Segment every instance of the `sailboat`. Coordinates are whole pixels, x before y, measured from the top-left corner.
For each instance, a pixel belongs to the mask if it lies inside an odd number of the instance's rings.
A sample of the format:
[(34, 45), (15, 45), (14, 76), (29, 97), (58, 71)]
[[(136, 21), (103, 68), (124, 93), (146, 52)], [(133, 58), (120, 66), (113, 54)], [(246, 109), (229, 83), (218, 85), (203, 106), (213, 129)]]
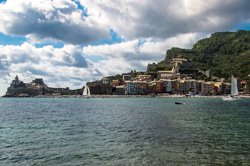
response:
[(223, 98), (224, 101), (229, 101), (236, 100), (239, 98), (234, 97), (239, 95), (237, 85), (237, 78), (234, 78), (233, 74), (231, 77), (231, 96), (229, 97)]
[(85, 87), (82, 95), (85, 97), (89, 98), (91, 94), (90, 95), (90, 90), (88, 86), (86, 85)]

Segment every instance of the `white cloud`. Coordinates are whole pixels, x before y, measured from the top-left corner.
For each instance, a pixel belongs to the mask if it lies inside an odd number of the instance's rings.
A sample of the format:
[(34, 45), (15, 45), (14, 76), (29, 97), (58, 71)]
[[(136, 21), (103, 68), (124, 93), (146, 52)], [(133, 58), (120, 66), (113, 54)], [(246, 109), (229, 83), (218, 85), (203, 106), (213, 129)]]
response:
[[(157, 0), (153, 1), (149, 0), (138, 1), (126, 0), (109, 0), (93, 1), (79, 0), (84, 7), (84, 10), (78, 8), (76, 3), (71, 0), (48, 0), (45, 4), (43, 0), (7, 0), (6, 3), (0, 4), (0, 32), (7, 34), (25, 36), (33, 42), (46, 39), (54, 39), (73, 44), (79, 44), (92, 42), (111, 37), (108, 30), (112, 29), (127, 40), (131, 40), (141, 38), (158, 38), (165, 39), (179, 34), (203, 32), (211, 33), (211, 32), (231, 29), (236, 23), (249, 20), (250, 11), (248, 6), (250, 6), (250, 1), (246, 0), (235, 1), (231, 0), (219, 1), (221, 0), (209, 0), (211, 1), (201, 0), (198, 1), (194, 0)], [(83, 13), (87, 12), (87, 16)]]
[[(19, 75), (20, 78), (26, 82), (30, 82), (33, 78), (43, 78), (49, 86), (79, 88), (86, 82), (95, 80), (108, 75), (119, 74), (133, 70), (138, 70), (145, 71), (148, 63), (157, 62), (165, 58), (165, 50), (175, 46), (188, 48), (192, 45), (189, 43), (196, 41), (203, 36), (199, 34), (192, 33), (190, 34), (181, 35), (165, 40), (154, 40), (150, 38), (141, 40), (135, 40), (109, 45), (89, 46), (81, 48), (82, 47), (71, 45), (66, 45), (62, 48), (55, 48), (51, 46), (45, 46), (41, 48), (37, 48), (31, 44), (25, 43), (19, 46), (10, 45), (6, 46), (0, 45), (0, 73), (2, 80), (6, 80), (4, 86), (8, 85), (15, 75)], [(97, 61), (90, 60), (95, 55), (102, 57)]]
[(93, 64), (94, 68), (99, 70), (106, 75), (110, 75), (119, 73), (126, 72), (133, 70), (138, 70), (145, 71), (148, 63), (157, 62), (164, 59), (165, 57), (166, 50), (175, 47), (190, 48), (194, 42), (204, 37), (203, 34), (190, 33), (188, 34), (184, 34), (164, 40), (156, 40), (149, 38), (141, 40), (138, 39), (120, 43), (116, 44), (108, 45), (88, 46), (83, 48), (83, 52), (86, 57), (91, 59), (92, 56), (101, 56), (104, 58), (98, 62)]
[(101, 27), (97, 24), (84, 16), (84, 11), (80, 10), (74, 2), (70, 0), (50, 0), (45, 2), (42, 0), (7, 0), (5, 4), (0, 4), (0, 13), (1, 17), (0, 22), (0, 32), (7, 34), (14, 35), (25, 36), (29, 39), (37, 42), (44, 39), (53, 39), (62, 41), (67, 43), (78, 44), (91, 42), (99, 40), (105, 38), (109, 38), (109, 29)]
[[(73, 44), (80, 44), (98, 41), (105, 38), (106, 39), (110, 37), (109, 31), (112, 29), (127, 40), (131, 40), (141, 38), (156, 38), (165, 39), (179, 34), (203, 32), (209, 33), (217, 31), (227, 30), (231, 28), (237, 23), (249, 20), (250, 10), (249, 11), (250, 1), (246, 0), (234, 1), (236, 0), (227, 0), (223, 1), (217, 0), (209, 0), (211, 1), (201, 0), (198, 1), (194, 0), (153, 0), (155, 1), (147, 0), (140, 1), (124, 0), (107, 0), (93, 1), (79, 0), (84, 7), (84, 10), (78, 8), (76, 3), (71, 0), (50, 0), (45, 2), (42, 0), (8, 0), (0, 5), (0, 32), (7, 34), (25, 36), (34, 43), (46, 39), (54, 39)], [(87, 11), (87, 17), (85, 14)]]
[(61, 87), (68, 86), (75, 88), (82, 87), (83, 83), (90, 80), (91, 73), (91, 69), (89, 67), (80, 47), (78, 47), (71, 45), (66, 45), (62, 48), (55, 48), (51, 46), (46, 46), (41, 48), (37, 48), (32, 45), (28, 43), (25, 43), (20, 46), (15, 46), (11, 45), (7, 46), (0, 46), (1, 53), (0, 54), (0, 69), (1, 78), (5, 78), (2, 80), (9, 80), (5, 84), (9, 84), (12, 79), (16, 74), (20, 76), (24, 81), (30, 81), (36, 77), (44, 78), (47, 83), (51, 86), (57, 86)]
[(231, 0), (219, 1), (221, 0), (198, 0), (200, 1), (192, 0), (164, 0), (166, 1), (158, 0), (145, 0), (141, 1), (123, 0), (122, 1), (116, 0), (111, 0), (93, 1), (79, 0), (87, 9), (89, 15), (89, 19), (100, 24), (104, 27), (110, 27), (126, 38), (134, 39), (144, 37), (164, 38), (174, 36), (178, 34), (197, 32), (209, 32), (219, 31), (231, 28), (235, 23), (249, 19), (250, 11), (249, 9), (250, 1), (246, 0), (235, 1)]

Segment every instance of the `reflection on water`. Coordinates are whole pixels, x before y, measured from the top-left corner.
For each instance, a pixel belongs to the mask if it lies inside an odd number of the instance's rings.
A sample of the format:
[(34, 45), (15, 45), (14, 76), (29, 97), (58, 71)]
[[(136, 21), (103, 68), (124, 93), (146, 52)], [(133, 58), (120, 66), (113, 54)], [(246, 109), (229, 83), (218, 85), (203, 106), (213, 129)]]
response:
[[(201, 99), (141, 98), (89, 99), (7, 99), (1, 98), (0, 103), (0, 165), (75, 165), (188, 165), (250, 165), (250, 100), (242, 100), (230, 102), (224, 102), (219, 99)], [(175, 100), (186, 103), (186, 105), (174, 105)]]

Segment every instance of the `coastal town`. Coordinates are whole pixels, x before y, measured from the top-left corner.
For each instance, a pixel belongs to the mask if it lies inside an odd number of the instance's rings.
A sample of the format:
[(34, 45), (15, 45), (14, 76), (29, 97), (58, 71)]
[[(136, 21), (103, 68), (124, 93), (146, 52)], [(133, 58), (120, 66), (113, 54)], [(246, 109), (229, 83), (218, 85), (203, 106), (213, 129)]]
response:
[[(209, 96), (228, 95), (231, 91), (231, 84), (223, 78), (219, 78), (210, 75), (209, 71), (201, 71), (200, 69), (198, 74), (203, 76), (206, 79), (201, 80), (195, 79), (194, 73), (183, 72), (185, 68), (189, 68), (192, 63), (186, 59), (180, 58), (173, 58), (170, 62), (172, 69), (168, 70), (159, 70), (154, 72), (150, 72), (149, 69), (145, 72), (139, 72), (133, 71), (119, 75), (107, 77), (105, 77), (100, 80), (86, 83), (86, 85), (79, 89), (73, 90), (69, 89), (69, 87), (63, 88), (52, 88), (47, 86), (41, 78), (33, 80), (31, 83), (22, 83), (17, 75), (7, 90), (5, 97), (14, 97), (57, 96), (82, 96), (85, 87), (88, 87), (91, 95), (115, 95), (119, 96), (124, 95), (134, 95), (167, 96), (171, 95), (196, 96)], [(237, 86), (240, 94), (245, 95), (249, 94), (249, 89), (247, 80), (241, 80), (237, 79)], [(147, 68), (154, 66), (154, 64), (149, 64)]]
[(196, 166), (250, 166), (250, 0), (81, 0), (0, 0), (0, 162), (0, 166)]

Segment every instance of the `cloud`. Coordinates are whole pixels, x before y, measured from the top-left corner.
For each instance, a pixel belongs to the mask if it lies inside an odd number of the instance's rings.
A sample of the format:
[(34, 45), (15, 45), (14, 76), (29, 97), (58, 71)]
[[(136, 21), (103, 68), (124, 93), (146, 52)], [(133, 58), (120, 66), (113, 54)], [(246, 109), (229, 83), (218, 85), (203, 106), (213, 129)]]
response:
[(235, 1), (231, 0), (219, 1), (221, 0), (209, 0), (211, 1), (201, 0), (198, 1), (194, 0), (157, 0), (153, 1), (149, 0), (138, 1), (124, 0), (120, 1), (116, 0), (88, 1), (84, 0), (79, 0), (83, 8), (79, 8), (79, 3), (71, 0), (50, 0), (45, 3), (41, 0), (9, 0), (4, 3), (0, 4), (0, 32), (10, 35), (26, 36), (32, 42), (38, 42), (45, 39), (52, 39), (74, 44), (84, 44), (99, 41), (110, 38), (110, 31), (113, 30), (123, 37), (126, 41), (141, 38), (153, 38), (164, 39), (181, 34), (202, 32), (209, 33), (216, 31), (228, 30), (233, 27), (236, 23), (248, 21), (250, 13), (249, 7), (250, 1), (246, 0)]
[(30, 40), (34, 42), (38, 42), (40, 40), (49, 39), (53, 39), (73, 44), (78, 44), (87, 43), (100, 40), (105, 38), (109, 38), (109, 29), (98, 26), (95, 22), (91, 22), (88, 18), (84, 16), (84, 11), (77, 8), (77, 4), (70, 0), (54, 0), (46, 1), (46, 3), (42, 0), (17, 0), (7, 0), (5, 4), (0, 4), (0, 13), (1, 17), (0, 22), (0, 32), (11, 35), (26, 36)]
[(127, 39), (146, 38), (152, 37), (157, 38), (165, 38), (174, 36), (178, 34), (202, 32), (210, 33), (216, 31), (229, 30), (236, 22), (243, 22), (249, 19), (250, 11), (249, 9), (250, 1), (246, 0), (235, 1), (233, 0), (224, 0), (226, 1), (214, 0), (209, 1), (203, 0), (164, 0), (166, 1), (158, 0), (150, 1), (152, 0), (134, 1), (128, 0), (116, 1), (112, 0), (92, 1), (80, 0), (81, 4), (87, 8), (87, 12), (89, 16), (89, 19), (100, 24), (104, 27), (112, 27), (114, 30)]
[(75, 85), (78, 85), (77, 89), (85, 82), (90, 80), (91, 71), (85, 58), (80, 47), (71, 45), (66, 45), (62, 48), (55, 48), (51, 46), (45, 46), (41, 48), (37, 48), (32, 45), (28, 43), (25, 43), (20, 46), (12, 46), (14, 45), (2, 46), (0, 44), (0, 72), (1, 78), (3, 78), (9, 82), (17, 74), (25, 81), (29, 82), (33, 79), (38, 77), (40, 78), (44, 78), (47, 83), (51, 86), (60, 86), (58, 87), (70, 86), (75, 88)]
[[(83, 47), (71, 45), (65, 45), (61, 48), (55, 48), (51, 46), (45, 46), (38, 48), (29, 43), (25, 43), (19, 46), (9, 45), (4, 46), (0, 44), (0, 74), (2, 79), (6, 80), (5, 85), (9, 84), (16, 74), (17, 75), (26, 82), (30, 82), (33, 78), (43, 78), (49, 86), (79, 88), (86, 82), (96, 80), (109, 75), (119, 74), (133, 70), (138, 70), (145, 71), (148, 63), (157, 62), (164, 59), (166, 49), (176, 46), (183, 47), (190, 47), (192, 42), (196, 41), (203, 37), (201, 34), (190, 33), (190, 34), (179, 35), (175, 37), (164, 40), (155, 40), (150, 38), (141, 40), (134, 40), (108, 45), (107, 44), (95, 46), (89, 46)], [(97, 60), (91, 60), (95, 56), (102, 57)]]
[(157, 62), (164, 59), (166, 54), (166, 50), (175, 47), (190, 48), (194, 42), (204, 37), (204, 34), (196, 33), (190, 33), (188, 34), (184, 34), (164, 40), (156, 40), (151, 38), (143, 39), (138, 39), (110, 45), (105, 44), (96, 46), (88, 46), (83, 48), (83, 52), (86, 58), (89, 59), (94, 56), (101, 56), (100, 61), (95, 63), (91, 63), (92, 67), (98, 69), (104, 75), (109, 75), (116, 74), (124, 72), (128, 72), (132, 70), (136, 70), (145, 71), (148, 63)]

